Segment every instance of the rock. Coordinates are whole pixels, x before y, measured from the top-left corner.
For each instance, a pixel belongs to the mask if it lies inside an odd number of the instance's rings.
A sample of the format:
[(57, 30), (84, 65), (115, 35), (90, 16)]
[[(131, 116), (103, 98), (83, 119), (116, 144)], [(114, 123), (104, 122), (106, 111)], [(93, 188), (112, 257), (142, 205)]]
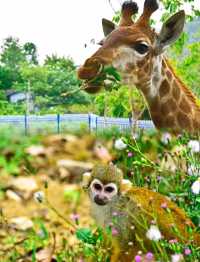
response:
[(33, 156), (45, 156), (46, 154), (45, 147), (40, 145), (33, 145), (31, 146), (26, 149), (26, 153), (27, 153)]
[(53, 249), (49, 247), (48, 249), (48, 247), (46, 248), (41, 250), (36, 253), (36, 261), (41, 262), (51, 262)]
[(20, 196), (15, 192), (11, 190), (7, 190), (6, 193), (6, 197), (9, 199), (13, 200), (17, 202), (21, 202), (22, 200)]
[(15, 229), (23, 231), (25, 231), (29, 229), (33, 228), (33, 223), (29, 218), (25, 217), (18, 217), (14, 218), (11, 218), (9, 222), (10, 226)]
[(108, 162), (112, 161), (113, 158), (109, 152), (106, 147), (105, 147), (100, 143), (96, 143), (95, 147), (94, 148), (94, 152), (95, 156), (103, 162), (106, 163), (110, 163)]
[(26, 200), (29, 199), (38, 188), (38, 186), (34, 178), (28, 177), (18, 177), (13, 179), (12, 179), (10, 183), (9, 187), (24, 199)]
[(67, 179), (68, 177), (69, 179), (70, 173), (67, 169), (63, 167), (59, 167), (58, 170), (59, 175), (59, 179), (62, 181)]
[(76, 136), (68, 134), (69, 135), (53, 135), (49, 136), (44, 140), (44, 144), (50, 146), (59, 145), (63, 144), (67, 142), (74, 142), (78, 140), (78, 138)]
[(84, 162), (78, 161), (67, 159), (62, 159), (57, 161), (57, 167), (61, 168), (62, 167), (66, 168), (71, 174), (72, 175), (77, 176), (78, 181), (80, 179), (82, 174), (85, 172), (92, 170), (94, 164), (89, 162)]
[(48, 208), (43, 208), (35, 210), (34, 210), (31, 215), (32, 218), (37, 218), (35, 219), (42, 218), (44, 220), (49, 221), (50, 219), (49, 212)]

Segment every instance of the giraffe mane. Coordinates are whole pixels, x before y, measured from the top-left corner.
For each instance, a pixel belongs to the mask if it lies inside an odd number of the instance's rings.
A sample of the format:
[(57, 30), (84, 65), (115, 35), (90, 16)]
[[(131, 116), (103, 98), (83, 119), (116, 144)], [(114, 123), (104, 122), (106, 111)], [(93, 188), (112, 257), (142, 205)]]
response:
[(171, 65), (169, 62), (169, 60), (165, 58), (166, 63), (171, 72), (175, 75), (174, 76), (179, 84), (180, 84), (180, 87), (184, 92), (187, 97), (192, 103), (199, 112), (200, 110), (200, 109), (197, 103), (197, 99), (190, 89), (189, 89), (177, 75), (177, 74), (175, 70)]

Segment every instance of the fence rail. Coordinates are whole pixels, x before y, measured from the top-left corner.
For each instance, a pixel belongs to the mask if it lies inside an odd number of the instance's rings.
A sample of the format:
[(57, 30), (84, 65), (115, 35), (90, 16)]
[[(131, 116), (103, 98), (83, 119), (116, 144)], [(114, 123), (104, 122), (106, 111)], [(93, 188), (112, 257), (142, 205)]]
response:
[[(100, 130), (112, 127), (117, 127), (121, 130), (126, 130), (132, 128), (132, 121), (127, 118), (118, 118), (108, 117), (104, 118), (94, 114), (53, 114), (49, 115), (41, 115), (43, 116), (37, 115), (12, 115), (0, 116), (0, 127), (7, 126), (11, 127), (16, 127), (22, 129), (27, 134), (33, 131), (40, 132), (47, 129), (51, 130), (51, 131), (59, 133), (67, 129), (75, 129), (79, 128), (83, 125), (88, 126), (89, 131)], [(136, 126), (142, 129), (150, 129), (154, 128), (153, 122), (146, 120), (140, 120), (136, 122)]]

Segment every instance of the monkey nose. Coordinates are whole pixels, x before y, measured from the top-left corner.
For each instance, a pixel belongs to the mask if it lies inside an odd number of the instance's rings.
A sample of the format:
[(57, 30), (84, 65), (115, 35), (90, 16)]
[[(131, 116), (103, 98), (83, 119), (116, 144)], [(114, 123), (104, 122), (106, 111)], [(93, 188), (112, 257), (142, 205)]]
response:
[(102, 206), (107, 204), (107, 198), (103, 197), (105, 196), (96, 195), (94, 198), (95, 203)]

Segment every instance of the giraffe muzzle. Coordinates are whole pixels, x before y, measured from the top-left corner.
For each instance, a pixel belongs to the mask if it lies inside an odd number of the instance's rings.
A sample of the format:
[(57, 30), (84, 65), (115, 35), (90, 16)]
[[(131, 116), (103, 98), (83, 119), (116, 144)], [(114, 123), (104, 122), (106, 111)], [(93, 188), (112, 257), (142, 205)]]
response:
[(103, 65), (98, 59), (92, 58), (90, 58), (86, 60), (85, 64), (78, 69), (78, 78), (82, 80), (86, 80), (89, 81), (95, 78), (99, 75), (100, 75), (103, 69)]

